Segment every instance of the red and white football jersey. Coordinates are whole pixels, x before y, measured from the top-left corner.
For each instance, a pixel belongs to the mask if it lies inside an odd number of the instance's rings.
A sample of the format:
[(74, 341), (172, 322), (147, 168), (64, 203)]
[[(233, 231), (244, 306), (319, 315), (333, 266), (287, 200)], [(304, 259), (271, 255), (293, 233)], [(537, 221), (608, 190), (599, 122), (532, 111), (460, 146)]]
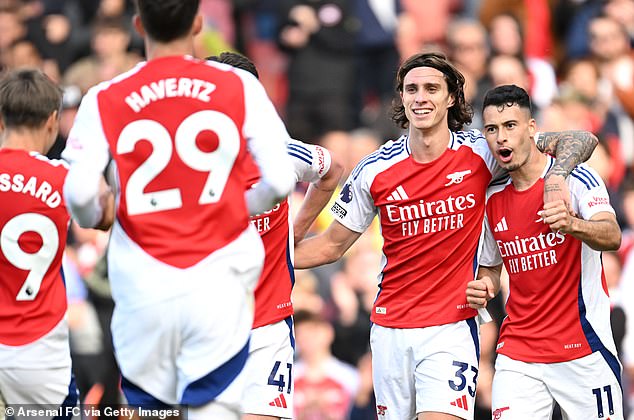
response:
[[(23, 346), (34, 342), (51, 332), (63, 319), (67, 306), (66, 293), (62, 268), (62, 256), (65, 247), (70, 216), (63, 198), (63, 187), (68, 168), (62, 161), (50, 160), (38, 153), (12, 149), (0, 149), (0, 195), (2, 204), (0, 212), (0, 361), (6, 368), (4, 346)], [(69, 358), (68, 341), (62, 343), (52, 343), (48, 351), (58, 348), (67, 350), (56, 358), (64, 360)], [(51, 354), (41, 356), (49, 359)]]
[[(530, 188), (518, 192), (511, 183), (490, 189), (486, 210), (487, 219), (484, 245), (480, 261), (484, 266), (495, 266), (503, 262), (509, 275), (509, 294), (506, 304), (507, 316), (502, 324), (498, 345), (498, 352), (514, 359), (527, 362), (552, 363), (573, 360), (599, 350), (616, 354), (610, 326), (610, 303), (601, 261), (601, 254), (574, 237), (558, 232), (552, 232), (547, 224), (543, 223), (537, 212), (543, 208), (543, 177)], [(574, 211), (586, 221), (599, 212), (614, 213), (604, 184), (596, 172), (584, 163), (575, 168), (567, 180), (571, 194), (571, 201)], [(555, 161), (550, 156), (542, 177)]]
[(465, 291), (467, 282), (473, 280), (477, 266), (477, 254), (484, 213), (486, 188), (491, 181), (501, 175), (501, 170), (490, 152), (486, 141), (478, 130), (452, 133), (447, 150), (437, 159), (429, 163), (418, 163), (411, 156), (408, 138), (404, 136), (398, 140), (389, 142), (362, 160), (352, 172), (331, 210), (337, 220), (352, 231), (363, 232), (378, 214), (384, 240), (382, 269), (379, 278), (379, 291), (371, 317), (372, 321), (381, 326), (397, 328), (416, 328), (446, 324), (474, 317), (477, 312), (467, 306)]
[[(251, 221), (260, 234), (265, 248), (265, 259), (263, 271), (255, 291), (255, 309), (254, 328), (275, 323), (292, 315), (293, 311), (291, 300), (291, 294), (294, 281), (294, 270), (293, 266), (294, 248), (293, 225), (289, 210), (290, 202), (290, 197), (276, 205), (272, 210), (252, 217)], [(292, 139), (287, 146), (287, 151), (293, 163), (295, 178), (296, 182), (316, 182), (330, 170), (331, 162), (330, 152), (319, 146), (308, 144)], [(257, 177), (252, 179), (250, 185), (257, 181)]]
[[(248, 225), (248, 216), (244, 196), (246, 181), (250, 175), (247, 170), (247, 137), (254, 119), (270, 117), (267, 97), (233, 68), (181, 56), (172, 56), (141, 63), (131, 71), (91, 89), (83, 100), (75, 121), (64, 156), (70, 162), (86, 160), (99, 167), (105, 167), (110, 152), (116, 164), (119, 186), (117, 220), (127, 235), (147, 253), (166, 264), (181, 268), (190, 267), (236, 238)], [(274, 143), (283, 143), (287, 137), (286, 131), (273, 119), (268, 126), (278, 136)], [(252, 95), (253, 101), (247, 102), (247, 95)]]

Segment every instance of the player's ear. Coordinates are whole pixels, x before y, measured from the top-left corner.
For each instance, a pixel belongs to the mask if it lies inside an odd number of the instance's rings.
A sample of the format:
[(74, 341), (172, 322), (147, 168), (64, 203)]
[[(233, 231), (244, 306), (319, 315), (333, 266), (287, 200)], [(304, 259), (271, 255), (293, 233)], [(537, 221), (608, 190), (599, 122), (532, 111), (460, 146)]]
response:
[(145, 38), (145, 32), (140, 16), (136, 13), (133, 17), (133, 25), (138, 34), (143, 38), (144, 36)]
[(59, 121), (59, 114), (57, 110), (54, 110), (49, 116), (44, 126), (48, 129), (46, 130), (55, 129)]
[(201, 32), (203, 25), (203, 17), (201, 14), (197, 14), (194, 20), (192, 27), (192, 34), (195, 35), (199, 34)]
[(528, 122), (528, 129), (530, 137), (530, 138), (534, 138), (534, 137), (537, 132), (536, 122), (535, 119), (531, 118)]
[(452, 94), (450, 94), (448, 99), (447, 108), (448, 108), (452, 107), (455, 103), (455, 96)]

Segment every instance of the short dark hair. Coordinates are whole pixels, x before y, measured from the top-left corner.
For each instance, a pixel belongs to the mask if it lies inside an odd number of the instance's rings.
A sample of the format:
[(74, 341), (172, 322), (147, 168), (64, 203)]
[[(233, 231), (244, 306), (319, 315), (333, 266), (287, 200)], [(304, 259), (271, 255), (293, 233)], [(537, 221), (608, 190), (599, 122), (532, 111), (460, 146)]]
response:
[(486, 94), (483, 103), (483, 110), (489, 106), (501, 107), (517, 105), (521, 108), (526, 109), (532, 116), (532, 106), (530, 98), (527, 92), (522, 88), (515, 85), (502, 85), (491, 89)]
[(329, 324), (329, 322), (320, 314), (316, 312), (303, 309), (299, 309), (301, 310), (297, 310), (293, 316), (293, 322), (295, 326), (305, 323)]
[(136, 0), (136, 10), (139, 15), (144, 28), (148, 36), (155, 41), (166, 43), (180, 38), (187, 34), (191, 28), (195, 17), (198, 11), (200, 0)]
[(39, 70), (33, 69), (20, 69), (8, 72), (0, 80), (0, 114), (5, 127), (12, 128), (16, 127), (35, 128), (41, 127), (54, 112), (61, 110), (62, 100), (62, 89)]
[[(464, 90), (465, 78), (447, 59), (445, 55), (440, 53), (432, 52), (430, 53), (420, 53), (412, 56), (405, 61), (399, 68), (397, 72), (396, 85), (396, 90), (400, 95), (403, 91), (403, 85), (404, 79), (408, 72), (415, 68), (422, 67), (428, 67), (433, 68), (443, 73), (450, 94), (454, 99), (454, 104), (448, 110), (448, 126), (451, 131), (458, 131), (462, 129), (465, 124), (470, 124), (473, 116), (473, 111), (471, 107), (465, 99)], [(409, 125), (402, 102), (398, 98), (394, 103), (392, 111), (392, 120), (402, 128), (407, 128)]]
[(259, 75), (257, 69), (255, 65), (250, 59), (243, 55), (238, 53), (230, 52), (223, 52), (218, 56), (210, 56), (206, 58), (208, 60), (227, 64), (240, 69), (247, 71), (252, 74), (259, 79)]

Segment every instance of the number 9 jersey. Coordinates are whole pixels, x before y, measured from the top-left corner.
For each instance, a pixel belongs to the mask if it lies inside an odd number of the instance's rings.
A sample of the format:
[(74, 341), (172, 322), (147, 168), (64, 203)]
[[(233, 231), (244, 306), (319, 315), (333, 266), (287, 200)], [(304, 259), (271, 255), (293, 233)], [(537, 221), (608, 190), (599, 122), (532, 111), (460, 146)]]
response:
[(68, 329), (64, 320), (67, 304), (62, 267), (62, 259), (70, 219), (63, 197), (63, 186), (68, 170), (64, 162), (51, 160), (37, 153), (14, 149), (0, 149), (0, 194), (2, 205), (0, 209), (0, 368), (50, 368), (70, 366), (70, 354), (68, 344)]

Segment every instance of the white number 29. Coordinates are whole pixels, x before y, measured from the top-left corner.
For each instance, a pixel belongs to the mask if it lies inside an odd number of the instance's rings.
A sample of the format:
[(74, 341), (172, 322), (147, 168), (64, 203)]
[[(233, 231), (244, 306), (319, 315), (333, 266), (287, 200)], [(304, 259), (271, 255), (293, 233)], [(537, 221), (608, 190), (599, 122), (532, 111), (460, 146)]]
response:
[[(29, 271), (26, 279), (16, 297), (18, 301), (33, 301), (38, 294), (43, 279), (58, 252), (59, 238), (56, 226), (51, 219), (43, 215), (35, 213), (24, 213), (13, 218), (6, 223), (0, 233), (0, 248), (8, 261), (17, 268)], [(21, 249), (18, 240), (23, 233), (34, 231), (41, 237), (42, 245), (38, 251), (33, 253), (28, 253)]]
[[(220, 112), (211, 110), (203, 110), (188, 116), (177, 128), (174, 139), (177, 155), (187, 166), (197, 171), (210, 173), (199, 198), (198, 204), (207, 204), (216, 202), (220, 199), (240, 148), (240, 137), (238, 129), (232, 119)], [(130, 175), (126, 188), (126, 203), (129, 215), (135, 215), (180, 208), (182, 204), (181, 192), (179, 188), (173, 188), (148, 193), (144, 192), (147, 185), (161, 173), (168, 165), (173, 153), (172, 139), (166, 128), (159, 122), (145, 119), (132, 122), (122, 130), (117, 143), (117, 154), (124, 154), (132, 152), (137, 142), (143, 140), (149, 141), (152, 146), (152, 154)], [(214, 131), (218, 138), (218, 148), (211, 152), (204, 152), (197, 147), (196, 138), (201, 131)], [(179, 182), (187, 182), (187, 179), (180, 179)]]

